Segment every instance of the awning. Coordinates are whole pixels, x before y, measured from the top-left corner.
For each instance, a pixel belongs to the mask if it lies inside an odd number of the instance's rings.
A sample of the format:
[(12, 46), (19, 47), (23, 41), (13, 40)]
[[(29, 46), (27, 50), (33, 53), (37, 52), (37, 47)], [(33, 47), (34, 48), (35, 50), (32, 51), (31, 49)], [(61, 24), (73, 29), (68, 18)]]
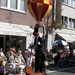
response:
[(58, 33), (56, 33), (68, 42), (72, 42), (75, 41), (75, 38), (74, 38), (69, 34)]
[(27, 35), (32, 33), (33, 32), (33, 28), (32, 30), (29, 26), (22, 25), (12, 24), (4, 23), (0, 23), (0, 34), (3, 35), (9, 35), (22, 36), (27, 36)]
[[(75, 35), (70, 35), (74, 38), (75, 38)], [(75, 40), (74, 39), (74, 41), (75, 41)]]

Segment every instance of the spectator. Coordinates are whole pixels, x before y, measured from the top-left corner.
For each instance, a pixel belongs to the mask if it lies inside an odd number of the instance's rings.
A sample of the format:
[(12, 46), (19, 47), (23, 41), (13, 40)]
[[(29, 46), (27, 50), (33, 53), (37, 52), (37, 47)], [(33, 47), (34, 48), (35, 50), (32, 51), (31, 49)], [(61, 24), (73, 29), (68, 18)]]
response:
[(0, 48), (0, 55), (4, 57), (5, 56), (2, 50), (4, 49)]
[(2, 56), (4, 60), (4, 64), (6, 64), (7, 59), (8, 58), (4, 55), (3, 50), (4, 49), (0, 48), (0, 56)]
[(14, 55), (13, 49), (12, 51), (12, 48), (9, 48), (9, 50), (6, 54), (7, 60), (8, 60), (10, 52), (13, 52)]
[(27, 49), (26, 49), (23, 54), (24, 59), (26, 62), (27, 65), (27, 56), (28, 54)]
[(13, 47), (12, 50), (15, 55), (16, 53), (16, 49), (17, 48)]
[(19, 49), (17, 54), (15, 56), (15, 62), (19, 64), (20, 66), (20, 64), (24, 64), (25, 62), (24, 58), (23, 58), (21, 50)]
[(58, 62), (58, 61), (61, 57), (61, 53), (59, 52), (58, 52), (54, 59), (54, 62), (57, 66)]
[(18, 52), (15, 56), (15, 62), (19, 65), (25, 65), (25, 61), (23, 57), (22, 53), (20, 49), (18, 49)]
[(0, 75), (6, 75), (6, 70), (4, 66), (4, 61), (0, 61)]
[(17, 72), (15, 70), (16, 65), (15, 62), (15, 57), (13, 52), (12, 51), (9, 53), (8, 60), (8, 64), (11, 65), (9, 66), (13, 68), (13, 72)]
[(18, 49), (18, 52), (15, 56), (15, 63), (16, 63), (18, 68), (23, 69), (25, 68), (25, 64), (26, 64), (22, 54), (21, 49)]
[(27, 51), (28, 55), (27, 53), (27, 65), (32, 66), (32, 63), (33, 55), (35, 55), (34, 46), (32, 45), (30, 45), (29, 49)]

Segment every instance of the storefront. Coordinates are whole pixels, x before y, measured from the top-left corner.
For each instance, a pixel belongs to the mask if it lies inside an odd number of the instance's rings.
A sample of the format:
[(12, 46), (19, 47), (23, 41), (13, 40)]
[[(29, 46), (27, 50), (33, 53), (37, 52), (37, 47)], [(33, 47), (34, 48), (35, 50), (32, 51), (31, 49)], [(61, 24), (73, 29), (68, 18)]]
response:
[(32, 29), (28, 26), (20, 25), (12, 24), (4, 23), (0, 23), (0, 48), (3, 48), (4, 53), (6, 53), (9, 47), (15, 47), (16, 49), (20, 47), (22, 50), (22, 51), (27, 48), (28, 48), (29, 44), (33, 42), (33, 37), (32, 32), (33, 34), (33, 29)]
[(6, 53), (10, 47), (15, 48), (16, 48), (16, 50), (19, 48), (21, 48), (23, 51), (26, 47), (26, 37), (24, 36), (25, 37), (21, 36), (17, 36), (7, 35), (0, 35), (0, 40), (1, 44), (0, 42), (0, 48), (3, 48), (4, 53)]

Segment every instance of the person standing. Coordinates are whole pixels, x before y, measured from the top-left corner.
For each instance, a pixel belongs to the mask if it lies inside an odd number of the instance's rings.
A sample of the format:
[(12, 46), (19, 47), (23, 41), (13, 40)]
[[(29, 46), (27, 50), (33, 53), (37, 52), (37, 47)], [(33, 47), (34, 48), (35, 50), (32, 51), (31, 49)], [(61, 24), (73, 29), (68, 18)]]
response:
[(38, 72), (43, 72), (44, 67), (45, 69), (44, 61), (46, 60), (45, 56), (43, 52), (43, 43), (42, 39), (39, 35), (38, 33), (36, 36), (35, 34), (35, 39), (34, 43), (35, 47), (35, 70), (36, 74)]

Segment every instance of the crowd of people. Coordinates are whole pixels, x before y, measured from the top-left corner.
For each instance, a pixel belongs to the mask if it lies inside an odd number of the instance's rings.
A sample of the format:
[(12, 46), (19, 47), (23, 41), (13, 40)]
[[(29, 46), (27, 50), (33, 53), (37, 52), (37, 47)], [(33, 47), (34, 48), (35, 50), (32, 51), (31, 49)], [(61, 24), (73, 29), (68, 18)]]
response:
[[(13, 73), (17, 71), (17, 66), (20, 66), (18, 67), (24, 69), (26, 65), (27, 66), (32, 66), (32, 67), (35, 71), (36, 72), (42, 72), (42, 70), (45, 66), (43, 62), (44, 61), (46, 60), (46, 56), (47, 58), (51, 58), (47, 56), (49, 55), (52, 55), (52, 51), (51, 49), (49, 53), (47, 48), (45, 51), (45, 56), (43, 52), (43, 47), (40, 47), (39, 42), (38, 45), (38, 49), (37, 47), (35, 48), (34, 44), (31, 43), (28, 48), (29, 49), (26, 49), (22, 52), (21, 48), (18, 48), (17, 52), (15, 49), (16, 48), (9, 48), (8, 52), (5, 54), (4, 55), (3, 50), (4, 49), (0, 48), (0, 74), (6, 75), (6, 71), (5, 68), (6, 64), (10, 64), (9, 65), (10, 68), (11, 66), (12, 70)], [(60, 47), (63, 49), (59, 49), (57, 52), (57, 54), (54, 58), (54, 63), (59, 66), (65, 66), (65, 65), (69, 66), (74, 63), (75, 65), (75, 53), (73, 51), (73, 47), (69, 47), (68, 49), (65, 47)], [(35, 58), (36, 56), (36, 60)]]
[[(18, 68), (23, 68), (24, 70), (25, 66), (34, 66), (35, 64), (35, 50), (33, 44), (30, 44), (29, 48), (24, 50), (23, 53), (21, 49), (22, 48), (18, 48), (17, 53), (16, 50), (13, 48), (9, 48), (8, 52), (5, 54), (3, 52), (2, 48), (0, 48), (0, 75), (3, 73), (3, 75), (6, 75), (5, 72), (5, 66), (8, 64), (11, 69), (12, 67), (12, 73), (16, 72), (17, 65), (18, 66), (20, 67)], [(4, 68), (4, 71), (1, 70), (3, 70)], [(1, 69), (1, 68), (2, 68), (3, 69)]]
[(69, 66), (75, 65), (75, 57), (74, 46), (71, 45), (68, 49), (63, 46), (61, 50), (60, 48), (57, 52), (57, 54), (54, 59), (54, 63), (58, 66), (63, 66), (61, 67), (66, 66), (68, 67)]

